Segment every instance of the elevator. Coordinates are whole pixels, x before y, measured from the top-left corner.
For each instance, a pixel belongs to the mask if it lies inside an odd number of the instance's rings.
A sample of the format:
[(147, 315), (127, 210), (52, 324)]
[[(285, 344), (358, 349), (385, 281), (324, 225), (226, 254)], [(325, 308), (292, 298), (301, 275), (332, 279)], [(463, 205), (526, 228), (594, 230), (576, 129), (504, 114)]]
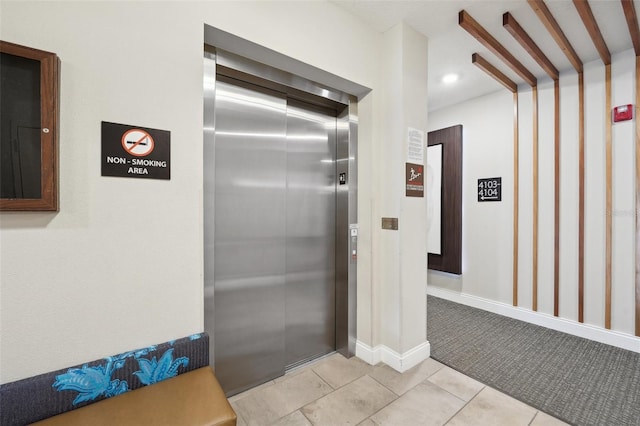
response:
[(205, 222), (205, 329), (212, 337), (212, 360), (218, 379), (228, 396), (280, 376), (289, 369), (337, 350), (348, 356), (354, 349), (350, 347), (349, 302), (349, 270), (354, 271), (357, 249), (354, 227), (349, 228), (350, 197), (347, 177), (354, 168), (354, 150), (350, 147), (349, 104), (326, 96), (310, 83), (226, 52), (205, 54), (204, 218)]

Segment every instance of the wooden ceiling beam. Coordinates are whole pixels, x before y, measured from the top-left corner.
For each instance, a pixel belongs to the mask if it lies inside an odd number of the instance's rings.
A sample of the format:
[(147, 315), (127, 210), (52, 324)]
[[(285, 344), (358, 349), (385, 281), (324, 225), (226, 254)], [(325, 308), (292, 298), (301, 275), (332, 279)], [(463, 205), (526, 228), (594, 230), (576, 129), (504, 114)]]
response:
[(533, 40), (509, 12), (503, 13), (503, 26), (521, 45), (553, 80), (557, 80), (559, 77), (559, 72), (553, 64), (542, 51)]
[(634, 5), (633, 0), (621, 0), (622, 6), (629, 30), (635, 53), (636, 56), (640, 56), (640, 31), (638, 23), (638, 19), (636, 13)]
[(611, 56), (591, 9), (588, 0), (573, 0), (574, 5), (584, 24), (605, 66), (611, 64)]
[(531, 86), (536, 86), (537, 80), (535, 76), (523, 65), (503, 46), (485, 29), (464, 10), (459, 12), (459, 25), (475, 38), (483, 45), (502, 60), (508, 66), (522, 78)]
[(533, 10), (561, 49), (565, 54), (577, 73), (583, 72), (583, 66), (582, 62), (557, 22), (544, 2), (544, 0), (528, 0), (529, 5)]
[(472, 63), (484, 71), (490, 76), (500, 83), (509, 90), (513, 93), (517, 93), (517, 84), (510, 79), (504, 74), (494, 66), (477, 53), (472, 54)]

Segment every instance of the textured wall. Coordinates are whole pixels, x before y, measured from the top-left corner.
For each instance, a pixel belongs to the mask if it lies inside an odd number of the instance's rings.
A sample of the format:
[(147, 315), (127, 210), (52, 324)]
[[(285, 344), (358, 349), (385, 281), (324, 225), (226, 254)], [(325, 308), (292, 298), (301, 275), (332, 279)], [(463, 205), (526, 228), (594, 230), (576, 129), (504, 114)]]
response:
[[(7, 382), (203, 330), (202, 117), (203, 33), (204, 23), (232, 33), (371, 88), (377, 85), (377, 42), (380, 35), (329, 2), (61, 2), (2, 1), (0, 23), (1, 39), (57, 53), (62, 60), (60, 155), (60, 213), (4, 213), (0, 215), (1, 306), (0, 382)], [(100, 126), (101, 120), (171, 130), (171, 181), (100, 177)], [(376, 137), (371, 120), (377, 105), (368, 99), (360, 110), (361, 145)], [(368, 228), (361, 230), (360, 259), (368, 263)], [(362, 149), (361, 181), (368, 180), (373, 166)], [(360, 193), (368, 201), (372, 194)]]

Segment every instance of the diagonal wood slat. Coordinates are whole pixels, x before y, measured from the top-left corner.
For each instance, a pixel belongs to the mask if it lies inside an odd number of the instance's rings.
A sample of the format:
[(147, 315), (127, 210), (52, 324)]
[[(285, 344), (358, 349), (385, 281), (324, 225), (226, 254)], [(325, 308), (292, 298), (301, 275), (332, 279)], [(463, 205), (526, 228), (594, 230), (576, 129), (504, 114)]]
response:
[(621, 3), (630, 34), (635, 53), (636, 56), (640, 56), (640, 29), (638, 24), (638, 20), (634, 4), (632, 0), (621, 0)]
[(521, 26), (509, 12), (503, 13), (503, 26), (520, 44), (534, 59), (553, 80), (557, 80), (559, 77), (559, 71), (547, 57), (533, 40)]
[(608, 66), (611, 62), (611, 56), (598, 25), (593, 14), (590, 6), (588, 0), (573, 0), (574, 5), (584, 24), (604, 64)]
[(605, 329), (611, 329), (612, 309), (612, 255), (613, 249), (612, 238), (612, 167), (613, 169), (611, 104), (612, 98), (611, 75), (611, 56), (587, 0), (574, 0), (573, 3), (605, 66), (605, 205), (606, 216), (605, 223)]
[(508, 66), (530, 85), (534, 87), (537, 83), (536, 77), (523, 65), (482, 26), (469, 15), (464, 9), (459, 12), (459, 25), (475, 38), (488, 49), (502, 60)]
[[(559, 316), (559, 238), (560, 232), (559, 228), (560, 196), (560, 157), (559, 118), (559, 73), (557, 69), (511, 14), (508, 12), (503, 15), (503, 26), (522, 46), (536, 61), (554, 81), (554, 159), (554, 187), (555, 191), (554, 202), (554, 315)], [(537, 310), (537, 240), (538, 222), (537, 199), (537, 182), (534, 182), (534, 236), (534, 264), (533, 285), (534, 289), (533, 300), (533, 311)], [(533, 158), (537, 168), (537, 148)], [(534, 133), (534, 144), (537, 144), (537, 133)], [(537, 104), (537, 96), (534, 88), (534, 97)], [(534, 122), (538, 117), (534, 115)]]
[(472, 54), (472, 63), (484, 71), (490, 76), (500, 83), (509, 90), (513, 93), (517, 92), (517, 85), (503, 73), (481, 56), (477, 53)]
[[(579, 229), (578, 256), (579, 265), (578, 282), (578, 299), (579, 321), (583, 322), (584, 304), (584, 205), (585, 171), (584, 166), (584, 101), (583, 68), (582, 62), (543, 0), (528, 0), (529, 4), (553, 38), (565, 54), (578, 74), (579, 86), (579, 198), (578, 225)], [(560, 152), (559, 133), (559, 89), (558, 84), (554, 84), (556, 120), (554, 133), (555, 141), (556, 168), (555, 173), (555, 191), (556, 195), (554, 213), (555, 224), (554, 229), (554, 248), (556, 252), (554, 259), (554, 315), (559, 316), (559, 201), (559, 156)]]
[(533, 10), (564, 53), (574, 68), (579, 73), (583, 71), (583, 66), (582, 62), (557, 22), (546, 5), (543, 0), (528, 0), (529, 5)]

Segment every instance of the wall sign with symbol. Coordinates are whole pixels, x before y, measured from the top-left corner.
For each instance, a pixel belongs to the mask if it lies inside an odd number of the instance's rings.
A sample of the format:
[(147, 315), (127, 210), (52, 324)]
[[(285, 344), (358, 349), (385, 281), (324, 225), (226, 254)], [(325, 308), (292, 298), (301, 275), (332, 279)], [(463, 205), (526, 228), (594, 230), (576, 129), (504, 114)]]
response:
[(501, 201), (501, 177), (495, 177), (489, 178), (478, 179), (478, 187), (477, 191), (478, 197), (478, 202), (497, 201)]
[(424, 197), (424, 167), (422, 164), (406, 163), (405, 169), (406, 191), (406, 197)]
[(132, 129), (125, 132), (121, 139), (122, 145), (125, 151), (131, 155), (140, 157), (149, 155), (153, 150), (155, 145), (153, 137), (146, 131), (138, 128)]
[(170, 179), (170, 132), (168, 131), (106, 122), (102, 122), (102, 176), (110, 176), (157, 179)]

